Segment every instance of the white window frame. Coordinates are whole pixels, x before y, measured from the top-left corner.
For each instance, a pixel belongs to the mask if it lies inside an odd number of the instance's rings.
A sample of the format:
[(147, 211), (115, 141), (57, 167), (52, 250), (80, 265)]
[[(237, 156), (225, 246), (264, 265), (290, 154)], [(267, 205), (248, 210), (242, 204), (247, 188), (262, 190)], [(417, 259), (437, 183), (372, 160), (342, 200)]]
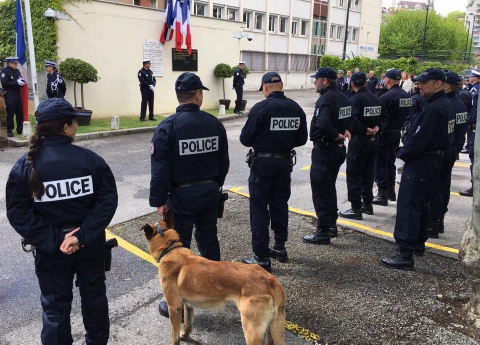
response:
[(311, 32), (312, 37), (320, 37), (320, 23), (321, 23), (319, 19), (314, 19), (312, 23), (312, 34)]
[[(279, 24), (279, 33), (287, 34), (288, 30), (288, 18), (286, 17), (280, 17)], [(282, 21), (284, 24), (284, 29), (282, 32)]]
[(329, 34), (329, 38), (331, 39), (335, 39), (336, 35), (335, 37), (336, 31), (336, 26), (335, 24), (331, 24)]
[(337, 29), (336, 32), (336, 40), (342, 40), (343, 38), (343, 29), (344, 27), (340, 25), (338, 25), (336, 29)]
[[(254, 19), (255, 17), (254, 29), (258, 31), (264, 31), (265, 27), (265, 15), (266, 14), (262, 13), (255, 12), (255, 14)], [(261, 18), (261, 24), (259, 29), (258, 21), (259, 23), (259, 18)]]
[(352, 41), (354, 42), (358, 42), (358, 33), (359, 29), (357, 28), (352, 28)]
[(345, 0), (338, 0), (338, 7), (341, 7), (345, 8)]
[(360, 11), (360, 0), (351, 0), (354, 2), (352, 2), (354, 5), (354, 10), (356, 11)]
[(277, 30), (277, 24), (278, 16), (272, 15), (270, 15), (269, 18), (269, 32), (276, 32)]
[[(199, 2), (195, 2), (194, 5), (194, 14), (200, 16), (206, 16), (207, 8), (207, 4)], [(198, 14), (199, 11), (198, 10), (200, 7), (203, 8), (203, 14)]]
[(292, 20), (291, 31), (292, 36), (298, 36), (298, 27), (299, 21), (297, 20)]
[[(227, 8), (226, 17), (227, 20), (236, 21), (238, 20), (238, 10), (234, 8)], [(230, 13), (233, 13), (233, 18), (230, 17)]]
[(215, 18), (219, 19), (223, 19), (224, 18), (223, 13), (224, 15), (224, 7), (222, 6), (215, 6), (214, 4), (213, 9), (212, 16)]
[(246, 28), (252, 30), (253, 28), (252, 17), (253, 19), (253, 12), (248, 11), (244, 11), (243, 17), (245, 17), (242, 19), (246, 26)]
[[(325, 38), (327, 37), (326, 33), (327, 27), (327, 22), (325, 21), (320, 20), (319, 33), (319, 37), (321, 38)], [(323, 36), (322, 33), (322, 27), (323, 29)]]
[(300, 23), (300, 36), (308, 36), (308, 27), (309, 21), (303, 20), (301, 20)]

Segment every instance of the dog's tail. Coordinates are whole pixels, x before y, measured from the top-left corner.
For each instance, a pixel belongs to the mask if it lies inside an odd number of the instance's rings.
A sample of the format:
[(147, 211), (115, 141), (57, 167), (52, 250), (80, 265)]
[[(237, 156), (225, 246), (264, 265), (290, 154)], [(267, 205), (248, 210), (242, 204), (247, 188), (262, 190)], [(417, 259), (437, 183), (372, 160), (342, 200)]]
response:
[(270, 290), (272, 294), (274, 312), (273, 317), (269, 326), (266, 333), (267, 337), (267, 345), (285, 345), (285, 319), (286, 321), (285, 312), (286, 294), (281, 284), (276, 280), (270, 284), (272, 285)]

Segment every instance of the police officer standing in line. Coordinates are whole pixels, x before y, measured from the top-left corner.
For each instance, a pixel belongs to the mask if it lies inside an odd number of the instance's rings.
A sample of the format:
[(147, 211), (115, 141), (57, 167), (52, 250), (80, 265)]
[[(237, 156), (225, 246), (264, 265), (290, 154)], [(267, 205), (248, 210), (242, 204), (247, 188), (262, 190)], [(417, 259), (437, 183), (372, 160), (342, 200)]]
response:
[[(344, 73), (343, 70), (338, 70), (338, 75), (336, 79), (336, 86), (338, 90), (343, 91), (344, 91), (344, 89), (346, 82), (345, 78), (343, 76)], [(318, 90), (317, 92), (319, 92)]]
[(355, 94), (351, 99), (352, 114), (348, 121), (347, 128), (352, 137), (349, 143), (347, 158), (347, 177), (348, 199), (351, 203), (351, 209), (339, 212), (340, 217), (359, 220), (363, 219), (362, 212), (368, 214), (373, 215), (373, 205), (372, 207), (373, 194), (375, 143), (377, 133), (384, 130), (388, 122), (388, 115), (385, 109), (381, 104), (379, 98), (371, 93), (366, 87), (367, 79), (365, 73), (361, 72), (356, 72), (351, 79), (351, 87)]
[[(226, 131), (222, 123), (214, 116), (200, 110), (203, 100), (203, 90), (209, 90), (202, 83), (199, 77), (192, 73), (187, 72), (182, 74), (176, 79), (175, 90), (179, 104), (174, 115), (170, 116), (159, 124), (152, 139), (150, 152), (151, 158), (150, 206), (157, 208), (157, 212), (161, 217), (169, 209), (173, 212), (175, 220), (175, 229), (179, 234), (183, 247), (190, 248), (193, 228), (195, 223), (195, 237), (201, 256), (211, 260), (220, 261), (220, 250), (217, 234), (217, 213), (219, 202), (219, 188), (223, 186), (229, 167), (228, 144)], [(160, 314), (168, 318), (169, 314), (167, 302), (161, 301), (159, 308)]]
[(316, 74), (311, 76), (315, 81), (316, 91), (321, 95), (317, 101), (314, 115), (310, 127), (310, 140), (313, 141), (312, 160), (310, 175), (313, 202), (317, 217), (317, 228), (314, 234), (303, 237), (303, 242), (308, 243), (326, 245), (330, 245), (330, 238), (338, 235), (336, 223), (338, 215), (336, 187), (335, 185), (339, 170), (346, 157), (346, 148), (344, 144), (345, 139), (349, 138), (350, 134), (346, 129), (346, 121), (351, 115), (351, 107), (348, 99), (336, 86), (335, 80), (336, 76), (335, 71), (331, 68), (325, 67), (319, 69)]
[(3, 90), (8, 92), (4, 95), (7, 117), (7, 133), (8, 137), (14, 137), (13, 131), (14, 127), (14, 115), (15, 115), (17, 127), (17, 134), (22, 134), (23, 130), (23, 110), (20, 89), (26, 84), (20, 72), (17, 68), (18, 62), (18, 57), (10, 57), (6, 59), (7, 63), (7, 67), (3, 68), (1, 74), (1, 82)]
[(64, 98), (66, 93), (66, 86), (65, 82), (59, 73), (56, 67), (56, 63), (51, 61), (45, 60), (45, 67), (47, 74), (47, 82), (46, 91), (48, 98)]
[[(469, 80), (460, 78), (460, 82), (458, 87), (458, 91), (457, 91), (459, 99), (464, 103), (467, 108), (468, 116), (469, 120), (471, 118), (472, 106), (472, 94), (470, 93), (470, 89), (467, 85), (467, 88), (465, 84)], [(465, 144), (465, 147), (459, 152), (462, 153), (469, 153), (468, 148), (468, 144), (470, 137), (472, 133), (472, 129), (467, 126), (467, 130), (466, 145), (465, 142), (465, 138), (463, 138), (463, 143), (461, 144)]]
[[(242, 259), (245, 264), (257, 264), (268, 271), (272, 270), (270, 258), (275, 258), (282, 262), (289, 260), (285, 246), (288, 236), (288, 201), (291, 193), (290, 180), (294, 156), (293, 148), (304, 145), (308, 138), (305, 112), (297, 103), (286, 97), (282, 91), (283, 83), (279, 74), (275, 72), (268, 72), (262, 78), (262, 84), (260, 88), (266, 99), (254, 105), (251, 109), (246, 122), (241, 132), (240, 141), (244, 146), (253, 148), (255, 152), (250, 152), (249, 167), (250, 217), (252, 236), (252, 245), (255, 256)], [(269, 249), (269, 228), (270, 222), (274, 235), (275, 243), (272, 249)]]
[(240, 113), (240, 109), (243, 98), (243, 89), (244, 81), (243, 70), (245, 67), (245, 61), (240, 61), (238, 67), (235, 71), (233, 77), (233, 86), (235, 90), (237, 97), (235, 101), (235, 106), (234, 111), (235, 115)]
[(6, 188), (6, 200), (7, 216), (12, 226), (24, 239), (26, 243), (35, 247), (35, 270), (40, 287), (43, 312), (42, 345), (69, 345), (73, 343), (70, 322), (73, 282), (75, 274), (81, 298), (83, 321), (86, 332), (84, 344), (106, 345), (109, 338), (109, 319), (105, 280), (106, 257), (109, 253), (105, 243), (105, 230), (115, 213), (118, 201), (115, 179), (108, 165), (101, 157), (89, 150), (72, 144), (77, 131), (76, 117), (80, 116), (64, 98), (51, 98), (40, 103), (35, 114), (37, 122), (35, 133), (30, 140), (30, 150), (17, 161), (10, 173)]
[(425, 251), (425, 243), (428, 238), (427, 233), (430, 217), (430, 201), (434, 187), (438, 180), (438, 175), (443, 161), (442, 152), (448, 148), (448, 118), (454, 111), (445, 94), (445, 84), (446, 78), (444, 72), (437, 68), (431, 68), (414, 78), (414, 82), (420, 82), (420, 93), (427, 98), (427, 105), (423, 110), (411, 123), (404, 145), (397, 150), (397, 157), (406, 162), (402, 174), (398, 198), (396, 220), (394, 232), (394, 237), (399, 248), (399, 252), (391, 258), (383, 258), (380, 263), (387, 268), (414, 270), (413, 254), (423, 256)]
[(428, 230), (428, 236), (431, 238), (439, 238), (439, 233), (444, 233), (444, 217), (448, 209), (448, 205), (450, 197), (451, 176), (453, 167), (458, 155), (462, 148), (467, 126), (467, 120), (468, 112), (466, 107), (459, 98), (457, 94), (457, 90), (460, 78), (455, 72), (445, 72), (446, 78), (445, 90), (447, 98), (453, 106), (454, 113), (448, 113), (448, 127), (449, 147), (443, 153), (443, 161), (441, 169), (439, 173), (439, 180), (434, 187), (430, 205), (431, 209), (430, 224)]
[(401, 134), (401, 130), (412, 106), (412, 100), (406, 91), (399, 87), (401, 76), (401, 70), (391, 69), (386, 72), (385, 85), (388, 89), (387, 93), (379, 98), (380, 102), (387, 110), (389, 117), (389, 122), (385, 130), (380, 133), (377, 145), (378, 145), (375, 160), (375, 181), (378, 187), (378, 195), (373, 199), (372, 203), (376, 205), (387, 206), (389, 200), (396, 201), (395, 185), (396, 171), (395, 160), (396, 162), (395, 150), (399, 147)]
[(151, 61), (147, 59), (143, 61), (143, 67), (138, 73), (139, 84), (142, 98), (141, 104), (140, 121), (145, 121), (147, 105), (148, 102), (149, 114), (149, 120), (156, 121), (154, 117), (154, 91), (156, 84), (156, 79), (150, 69), (151, 65)]

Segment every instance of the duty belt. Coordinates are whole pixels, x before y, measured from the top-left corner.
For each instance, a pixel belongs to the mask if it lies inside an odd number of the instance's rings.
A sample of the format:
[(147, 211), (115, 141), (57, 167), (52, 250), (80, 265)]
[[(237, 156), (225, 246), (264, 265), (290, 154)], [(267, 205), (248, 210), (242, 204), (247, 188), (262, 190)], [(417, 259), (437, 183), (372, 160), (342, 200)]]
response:
[(442, 150), (428, 150), (426, 151), (422, 154), (431, 155), (438, 155), (442, 154)]
[(259, 152), (255, 151), (255, 152), (256, 157), (269, 158), (276, 158), (290, 160), (290, 154), (288, 153), (275, 153), (263, 152)]
[(339, 141), (332, 141), (326, 142), (318, 141), (314, 141), (313, 144), (314, 147), (323, 148), (333, 147), (339, 145), (343, 145), (345, 141), (341, 140), (337, 140)]
[(215, 182), (213, 179), (209, 179), (205, 180), (201, 180), (187, 183), (184, 184), (174, 185), (171, 187), (175, 189), (181, 188), (184, 188), (191, 187), (199, 185), (207, 184)]

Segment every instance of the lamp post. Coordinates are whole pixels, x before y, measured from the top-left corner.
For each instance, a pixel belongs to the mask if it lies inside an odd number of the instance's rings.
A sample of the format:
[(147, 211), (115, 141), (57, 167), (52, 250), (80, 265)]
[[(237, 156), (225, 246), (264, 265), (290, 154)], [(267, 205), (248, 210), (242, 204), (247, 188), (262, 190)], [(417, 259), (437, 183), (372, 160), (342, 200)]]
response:
[(468, 45), (469, 38), (470, 34), (470, 21), (468, 19), (470, 17), (467, 17), (467, 34), (465, 49), (464, 55), (464, 59), (463, 61), (465, 65), (466, 60)]
[(422, 59), (424, 59), (425, 53), (425, 46), (427, 27), (428, 19), (428, 15), (429, 9), (431, 5), (431, 4), (430, 0), (428, 0), (428, 1), (425, 7), (426, 9), (426, 16), (424, 30), (423, 36), (422, 51)]
[[(473, 16), (472, 21), (470, 39), (470, 47), (468, 52), (469, 56), (469, 60), (470, 62), (470, 57), (472, 50), (473, 38), (473, 34), (475, 23), (475, 17), (473, 13), (471, 13), (469, 14)], [(475, 56), (475, 54), (472, 55)], [(474, 64), (475, 66), (475, 63)]]
[(344, 42), (343, 53), (343, 60), (345, 60), (346, 56), (346, 48), (348, 35), (349, 31), (348, 30), (349, 14), (350, 10), (351, 0), (348, 0), (347, 9), (346, 19), (345, 32)]

